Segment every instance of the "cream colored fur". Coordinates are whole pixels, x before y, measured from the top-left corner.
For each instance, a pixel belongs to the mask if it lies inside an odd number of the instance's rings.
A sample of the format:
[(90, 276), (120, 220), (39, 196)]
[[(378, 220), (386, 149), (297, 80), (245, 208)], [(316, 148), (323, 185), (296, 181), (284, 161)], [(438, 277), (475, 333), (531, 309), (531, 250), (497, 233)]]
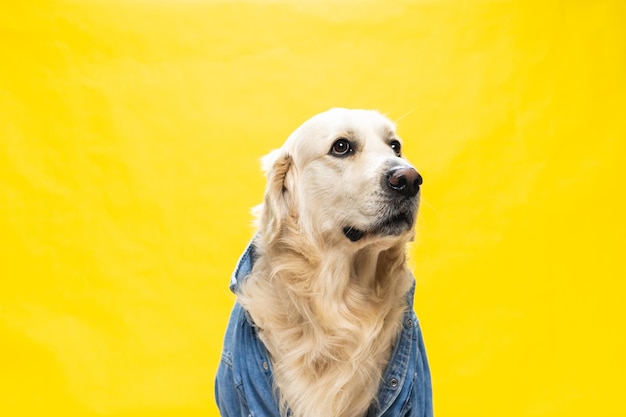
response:
[[(271, 357), (275, 383), (281, 399), (284, 416), (288, 407), (295, 417), (363, 417), (375, 397), (407, 307), (405, 296), (413, 283), (405, 261), (405, 246), (413, 237), (413, 227), (392, 236), (367, 235), (354, 243), (341, 232), (347, 224), (367, 230), (367, 226), (386, 212), (386, 196), (380, 191), (382, 177), (390, 164), (409, 164), (396, 156), (389, 145), (389, 138), (397, 139), (394, 125), (376, 111), (334, 109), (310, 119), (291, 135), (282, 148), (274, 151), (264, 159), (268, 180), (264, 203), (258, 210), (257, 259), (250, 277), (242, 284), (239, 300), (260, 330), (259, 334)], [(342, 136), (360, 145), (350, 158), (338, 158), (328, 154), (333, 142)]]

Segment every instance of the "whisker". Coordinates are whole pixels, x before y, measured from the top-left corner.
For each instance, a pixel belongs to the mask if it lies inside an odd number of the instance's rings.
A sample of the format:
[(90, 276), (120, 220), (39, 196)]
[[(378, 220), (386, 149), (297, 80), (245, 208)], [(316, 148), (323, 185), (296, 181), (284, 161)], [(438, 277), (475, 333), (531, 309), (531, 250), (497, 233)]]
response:
[(421, 210), (421, 206), (424, 205), (433, 213), (434, 213), (436, 217), (439, 217), (439, 213), (436, 207), (432, 204), (425, 198), (424, 197), (420, 197), (420, 208)]
[(398, 118), (393, 121), (396, 123), (397, 123), (406, 117), (410, 115), (417, 110), (417, 107), (414, 107), (414, 108), (404, 114)]

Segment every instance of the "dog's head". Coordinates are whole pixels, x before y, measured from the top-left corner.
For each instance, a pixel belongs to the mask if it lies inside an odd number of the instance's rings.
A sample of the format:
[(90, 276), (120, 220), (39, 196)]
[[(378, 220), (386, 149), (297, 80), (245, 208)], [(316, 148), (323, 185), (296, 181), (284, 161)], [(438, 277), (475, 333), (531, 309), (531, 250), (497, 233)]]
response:
[(391, 243), (412, 238), (422, 180), (420, 175), (402, 155), (402, 143), (396, 133), (394, 124), (378, 112), (367, 110), (352, 110), (337, 108), (317, 115), (307, 121), (291, 134), (283, 146), (263, 158), (263, 165), (268, 177), (268, 183), (259, 221), (260, 230), (270, 242), (283, 234), (296, 233), (309, 239), (320, 240), (330, 245), (343, 244), (358, 247), (373, 243)]

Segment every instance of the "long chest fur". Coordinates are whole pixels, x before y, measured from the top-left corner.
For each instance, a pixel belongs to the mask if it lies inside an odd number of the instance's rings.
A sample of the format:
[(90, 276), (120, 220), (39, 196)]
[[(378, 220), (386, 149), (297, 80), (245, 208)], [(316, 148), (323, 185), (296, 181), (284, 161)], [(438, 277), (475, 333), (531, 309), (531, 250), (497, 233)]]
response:
[(270, 353), (275, 373), (275, 381), (284, 401), (294, 412), (294, 416), (302, 417), (325, 416), (350, 417), (359, 417), (364, 415), (375, 397), (397, 333), (398, 325), (394, 323), (361, 325), (351, 329), (315, 329), (316, 326), (306, 325), (261, 332), (260, 336)]
[(399, 331), (401, 318), (407, 307), (402, 295), (405, 289), (366, 288), (359, 285), (347, 285), (342, 288), (332, 288), (340, 293), (319, 294), (319, 289), (309, 287), (294, 291), (294, 285), (275, 276), (270, 280), (251, 279), (246, 285), (240, 300), (261, 330), (259, 334), (271, 357), (275, 383), (281, 398), (284, 416), (289, 408), (294, 417), (362, 417), (374, 400), (393, 346)]

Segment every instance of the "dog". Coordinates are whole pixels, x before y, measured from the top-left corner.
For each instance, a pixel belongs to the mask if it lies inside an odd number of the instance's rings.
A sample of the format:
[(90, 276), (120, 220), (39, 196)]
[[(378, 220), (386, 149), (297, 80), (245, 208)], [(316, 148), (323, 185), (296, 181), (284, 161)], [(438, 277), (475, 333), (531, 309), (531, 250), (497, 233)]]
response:
[(257, 232), (240, 259), (231, 281), (231, 289), (238, 295), (228, 326), (215, 383), (216, 400), (222, 417), (240, 416), (297, 417), (432, 416), (432, 385), (421, 330), (412, 306), (415, 281), (406, 263), (406, 244), (413, 240), (422, 184), (422, 176), (403, 156), (402, 143), (392, 122), (377, 111), (336, 108), (312, 117), (293, 132), (282, 146), (261, 159), (267, 182), (263, 203), (255, 209)]

